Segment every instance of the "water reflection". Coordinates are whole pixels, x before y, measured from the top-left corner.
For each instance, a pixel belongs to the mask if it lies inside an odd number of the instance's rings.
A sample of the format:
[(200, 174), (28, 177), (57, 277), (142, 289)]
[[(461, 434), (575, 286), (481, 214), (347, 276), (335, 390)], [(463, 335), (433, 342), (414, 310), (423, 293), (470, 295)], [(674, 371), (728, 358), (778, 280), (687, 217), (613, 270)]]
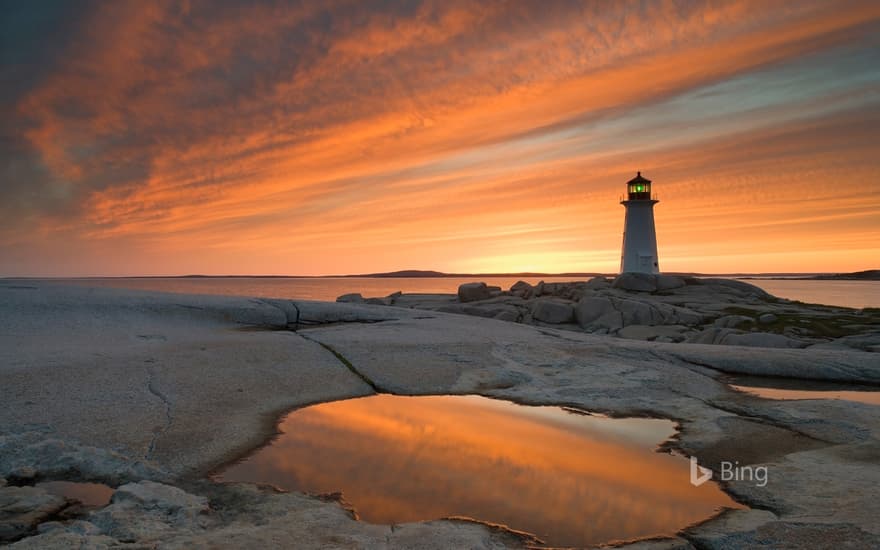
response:
[(557, 407), (526, 407), (475, 396), (408, 397), (380, 395), (323, 404), (294, 411), (280, 424), (284, 435), (240, 464), (234, 465), (217, 477), (221, 480), (267, 482), (286, 489), (317, 493), (341, 491), (365, 521), (387, 524), (434, 519), (450, 516), (467, 516), (534, 533), (550, 544), (582, 546), (620, 539), (670, 533), (709, 516), (721, 506), (738, 506), (712, 483), (696, 488), (689, 483), (688, 463), (682, 458), (654, 452), (656, 445), (675, 433), (672, 422), (653, 419), (612, 419), (571, 414)]
[(731, 387), (737, 390), (768, 399), (789, 400), (820, 399), (836, 399), (863, 403), (880, 406), (880, 388), (873, 386), (862, 386), (851, 384), (766, 377), (736, 376), (727, 380)]

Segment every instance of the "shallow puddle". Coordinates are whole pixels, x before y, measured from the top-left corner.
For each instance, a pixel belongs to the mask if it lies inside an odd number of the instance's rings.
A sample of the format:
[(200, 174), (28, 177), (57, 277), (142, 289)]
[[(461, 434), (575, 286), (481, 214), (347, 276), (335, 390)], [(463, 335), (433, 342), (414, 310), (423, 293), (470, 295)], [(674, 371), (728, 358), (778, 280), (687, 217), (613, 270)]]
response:
[(83, 505), (91, 507), (101, 507), (108, 504), (115, 490), (107, 485), (97, 483), (58, 481), (46, 481), (35, 485), (53, 494), (80, 501)]
[(782, 400), (833, 399), (852, 401), (874, 405), (880, 405), (880, 387), (854, 385), (830, 382), (798, 380), (794, 379), (744, 376), (737, 376), (727, 380), (728, 384), (734, 389), (764, 398)]
[(365, 522), (389, 524), (465, 516), (533, 533), (550, 545), (583, 546), (616, 540), (673, 533), (694, 522), (706, 519), (722, 506), (740, 507), (712, 482), (695, 488), (689, 481), (689, 463), (685, 458), (655, 452), (657, 445), (676, 433), (673, 422), (656, 419), (617, 419), (577, 414), (555, 407), (531, 407), (475, 396), (437, 396), (413, 397), (380, 395), (316, 405), (293, 411), (279, 425), (283, 435), (242, 462), (235, 464), (216, 476), (216, 480), (270, 483), (284, 489), (313, 493), (341, 492)]

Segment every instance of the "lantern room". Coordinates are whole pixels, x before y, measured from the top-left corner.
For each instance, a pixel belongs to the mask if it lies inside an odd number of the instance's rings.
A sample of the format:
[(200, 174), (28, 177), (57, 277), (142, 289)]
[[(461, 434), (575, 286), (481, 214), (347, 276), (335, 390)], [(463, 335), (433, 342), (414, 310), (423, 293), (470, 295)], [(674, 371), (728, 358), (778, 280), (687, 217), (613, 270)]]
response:
[(628, 196), (628, 200), (651, 200), (651, 181), (641, 176), (640, 172), (637, 172), (637, 176), (627, 182)]
[(653, 208), (659, 201), (651, 194), (651, 181), (645, 178), (638, 172), (636, 177), (627, 182), (627, 199), (620, 202), (626, 209), (621, 260), (621, 273), (634, 272), (653, 274), (659, 273), (659, 266)]

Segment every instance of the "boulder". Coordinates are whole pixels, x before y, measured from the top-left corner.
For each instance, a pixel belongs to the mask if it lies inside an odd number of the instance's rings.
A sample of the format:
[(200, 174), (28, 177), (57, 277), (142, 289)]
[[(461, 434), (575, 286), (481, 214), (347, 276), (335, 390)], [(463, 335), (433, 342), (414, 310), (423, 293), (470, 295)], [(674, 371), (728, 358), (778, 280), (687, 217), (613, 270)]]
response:
[(170, 516), (180, 514), (191, 516), (207, 511), (208, 501), (206, 497), (189, 494), (183, 490), (173, 486), (151, 481), (141, 481), (136, 483), (128, 483), (119, 487), (112, 496), (112, 504), (131, 502), (143, 508), (160, 511), (164, 514)]
[(592, 297), (588, 296), (581, 299), (575, 307), (575, 316), (580, 326), (586, 330), (596, 332), (601, 330), (605, 333), (619, 329), (623, 326), (623, 319), (621, 313), (615, 309), (614, 305), (610, 299), (603, 297)]
[(658, 304), (659, 308), (669, 307), (671, 311), (670, 320), (666, 321), (665, 324), (678, 324), (690, 326), (694, 326), (702, 324), (705, 320), (705, 316), (702, 314), (688, 308), (677, 306), (666, 306), (666, 304)]
[(628, 291), (645, 292), (653, 292), (657, 290), (657, 278), (654, 274), (638, 273), (631, 273), (623, 273), (617, 276), (612, 283), (612, 287)]
[[(399, 290), (384, 297), (374, 297), (363, 299), (362, 302), (367, 304), (376, 305), (390, 306), (395, 304), (397, 300), (403, 297), (403, 293)], [(358, 303), (357, 299), (353, 299), (349, 302)], [(360, 296), (360, 294), (355, 294), (353, 295), (344, 295), (347, 296)], [(341, 297), (337, 298), (337, 302), (342, 302)]]
[(485, 305), (481, 304), (472, 306), (466, 305), (461, 306), (466, 314), (498, 319), (516, 321), (520, 316), (519, 309), (512, 305), (497, 302), (495, 303), (489, 303)]
[(483, 282), (474, 282), (472, 283), (465, 283), (459, 286), (458, 291), (458, 297), (461, 302), (470, 302), (484, 300), (490, 298), (490, 288)]
[(525, 281), (519, 280), (510, 287), (510, 291), (513, 292), (521, 291), (525, 290), (529, 290), (533, 288), (531, 284)]
[(773, 297), (761, 288), (743, 281), (729, 279), (713, 278), (701, 278), (694, 281), (699, 285), (714, 287), (713, 292), (718, 293), (724, 293), (737, 295), (742, 297), (747, 296), (753, 296), (765, 299), (772, 299)]
[(618, 311), (611, 311), (601, 316), (591, 324), (591, 330), (595, 330), (604, 329), (608, 333), (614, 332), (623, 327), (623, 321), (621, 313)]
[(663, 324), (663, 315), (649, 303), (636, 300), (620, 299), (614, 299), (613, 303), (615, 307), (622, 315), (622, 321), (624, 326), (635, 324), (646, 325)]
[(92, 515), (89, 519), (103, 533), (123, 541), (134, 541), (147, 542), (160, 538), (163, 534), (174, 528), (192, 529), (202, 527), (209, 510), (207, 497), (190, 494), (176, 487), (149, 481), (124, 484), (116, 490), (109, 505)]
[(664, 275), (655, 275), (655, 281), (657, 290), (672, 290), (686, 286), (686, 281), (682, 278), (674, 276)]
[(532, 317), (539, 321), (552, 324), (559, 324), (571, 322), (574, 318), (574, 309), (571, 304), (555, 300), (537, 300), (532, 308)]
[(133, 461), (126, 455), (113, 451), (87, 446), (83, 446), (52, 438), (48, 439), (38, 431), (0, 434), (0, 470), (10, 484), (31, 483), (39, 479), (65, 478), (71, 476), (71, 472), (82, 478), (99, 478), (112, 486), (130, 479), (167, 479), (169, 474), (144, 461)]
[(593, 278), (586, 282), (585, 287), (590, 290), (595, 290), (604, 289), (610, 287), (611, 281), (607, 278), (603, 276), (598, 276)]
[(206, 516), (209, 512), (208, 501), (206, 497), (191, 494), (179, 488), (152, 481), (140, 481), (136, 483), (128, 483), (118, 488), (113, 494), (110, 504), (92, 515), (88, 520), (106, 534), (123, 541), (149, 541), (161, 537), (163, 533), (173, 528), (195, 528), (202, 527)]
[(567, 297), (574, 289), (573, 285), (569, 283), (548, 283), (544, 282), (542, 286), (542, 295), (549, 296)]
[(545, 281), (541, 280), (537, 284), (534, 288), (534, 297), (538, 297), (544, 294)]
[(33, 531), (37, 525), (57, 513), (68, 505), (68, 501), (62, 497), (50, 494), (41, 488), (27, 486), (23, 487), (8, 486), (0, 488), (0, 543), (13, 541)]
[(771, 324), (777, 322), (778, 318), (775, 314), (771, 313), (764, 313), (758, 317), (758, 322), (761, 324)]
[(345, 294), (340, 296), (336, 298), (336, 302), (343, 303), (360, 303), (364, 302), (363, 296), (359, 293), (351, 293)]
[(534, 294), (534, 287), (530, 284), (524, 281), (518, 281), (513, 285), (511, 286), (510, 291), (512, 295), (521, 297), (526, 299), (531, 298)]
[(575, 307), (575, 316), (581, 327), (586, 328), (597, 319), (608, 313), (616, 311), (610, 299), (603, 297), (592, 297), (588, 296), (581, 299)]

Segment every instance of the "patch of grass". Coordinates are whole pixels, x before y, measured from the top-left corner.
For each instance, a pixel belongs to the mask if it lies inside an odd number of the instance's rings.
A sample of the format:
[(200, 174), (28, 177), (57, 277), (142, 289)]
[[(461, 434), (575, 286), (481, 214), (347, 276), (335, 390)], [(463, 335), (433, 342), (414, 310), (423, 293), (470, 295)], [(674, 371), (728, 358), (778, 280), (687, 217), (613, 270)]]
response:
[(800, 313), (783, 313), (775, 312), (777, 319), (773, 323), (761, 324), (756, 320), (761, 311), (743, 307), (725, 307), (725, 313), (729, 315), (745, 315), (755, 320), (754, 325), (744, 321), (735, 327), (742, 330), (748, 330), (754, 327), (759, 331), (783, 334), (786, 328), (793, 327), (800, 329), (805, 336), (833, 339), (863, 333), (866, 327), (880, 329), (880, 309), (874, 307), (872, 311), (865, 310), (862, 314), (816, 312), (812, 314), (808, 312)]
[(733, 306), (723, 309), (726, 315), (742, 315), (754, 319), (754, 324), (744, 321), (736, 325), (736, 329), (747, 330), (754, 328), (760, 331), (782, 334), (787, 327), (794, 327), (800, 329), (805, 336), (825, 338), (838, 338), (858, 334), (864, 332), (866, 328), (875, 328), (880, 329), (880, 308), (867, 308), (860, 313), (836, 312), (829, 311), (824, 308), (813, 313), (809, 312), (797, 313), (774, 312), (777, 318), (773, 323), (761, 324), (756, 320), (763, 310), (737, 306)]

